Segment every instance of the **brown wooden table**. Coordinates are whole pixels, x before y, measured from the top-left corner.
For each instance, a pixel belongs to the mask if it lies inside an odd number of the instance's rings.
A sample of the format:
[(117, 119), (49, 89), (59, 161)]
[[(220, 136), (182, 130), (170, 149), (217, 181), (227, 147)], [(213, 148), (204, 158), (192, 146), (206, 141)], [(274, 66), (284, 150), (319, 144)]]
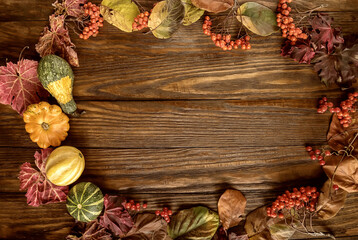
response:
[[(86, 160), (86, 170), (79, 180), (95, 182), (105, 193), (121, 194), (137, 200), (148, 201), (151, 211), (167, 205), (174, 210), (200, 204), (216, 210), (217, 199), (226, 188), (236, 188), (244, 193), (248, 201), (246, 213), (271, 201), (285, 190), (304, 185), (315, 185), (319, 187), (325, 180), (325, 176), (317, 162), (310, 161), (303, 147), (307, 143), (318, 145), (324, 144), (330, 116), (317, 114), (315, 109), (318, 96), (326, 95), (330, 98), (338, 98), (342, 92), (335, 86), (328, 88), (321, 84), (312, 67), (280, 56), (280, 46), (284, 40), (278, 34), (265, 38), (253, 36), (251, 51), (240, 51), (224, 52), (215, 47), (209, 39), (202, 34), (201, 22), (188, 27), (182, 27), (170, 40), (158, 40), (151, 35), (131, 34), (125, 33), (106, 23), (97, 38), (84, 41), (71, 34), (79, 55), (80, 67), (74, 68), (75, 76), (74, 96), (79, 108), (87, 112), (79, 118), (71, 118), (69, 136), (63, 144), (77, 147), (84, 153)], [(38, 147), (30, 141), (21, 117), (8, 106), (0, 105), (0, 239), (64, 239), (74, 222), (67, 212), (64, 203), (47, 205), (36, 208), (27, 206), (24, 192), (19, 191), (18, 173), (20, 165), (26, 161), (33, 163), (33, 156)], [(0, 61), (3, 66), (6, 60), (16, 61), (23, 46), (30, 46), (30, 50), (25, 51), (24, 58), (40, 60), (34, 48), (52, 10), (51, 0), (0, 0)], [(312, 8), (321, 4), (329, 4), (321, 10), (335, 17), (335, 26), (342, 25), (344, 34), (358, 33), (358, 0), (322, 0), (310, 1), (296, 0), (298, 7)], [(358, 239), (358, 194), (350, 194), (343, 210), (334, 218), (328, 221), (314, 221), (317, 230), (331, 231), (340, 239)], [(277, 1), (273, 0), (261, 0), (263, 4), (274, 9)], [(310, 237), (296, 234), (294, 239), (305, 239)], [(144, 6), (152, 6), (152, 1), (142, 1)]]

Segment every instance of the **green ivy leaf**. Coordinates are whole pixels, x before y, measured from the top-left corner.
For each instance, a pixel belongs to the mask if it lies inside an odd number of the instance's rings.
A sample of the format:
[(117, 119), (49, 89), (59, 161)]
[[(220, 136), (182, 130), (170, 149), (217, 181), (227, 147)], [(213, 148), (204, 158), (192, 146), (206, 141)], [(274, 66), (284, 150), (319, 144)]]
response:
[(278, 30), (275, 13), (270, 9), (258, 3), (254, 2), (247, 2), (243, 4), (238, 9), (238, 14), (237, 19), (246, 27), (251, 31), (256, 34), (262, 36), (266, 36), (270, 35)]
[(185, 11), (184, 6), (180, 0), (167, 0), (157, 3), (153, 9), (148, 22), (148, 26), (152, 32), (155, 37), (162, 39), (166, 39), (171, 37), (174, 32), (178, 29), (183, 20)]
[(188, 240), (186, 239), (195, 240), (211, 240), (219, 226), (219, 218), (218, 214), (208, 209), (209, 208), (198, 206), (200, 207), (194, 207), (190, 209), (186, 209), (181, 211), (176, 215), (172, 217), (170, 224), (168, 227), (168, 232), (170, 237), (177, 240)]
[(131, 0), (103, 0), (101, 4), (100, 11), (100, 12), (104, 19), (105, 20), (109, 23), (115, 26), (121, 30), (127, 32), (132, 32), (132, 25), (134, 21), (134, 19), (140, 12), (137, 5)]
[(205, 10), (198, 8), (192, 4), (191, 0), (182, 0), (183, 3), (185, 8), (185, 15), (183, 21), (183, 25), (187, 26), (192, 24), (199, 20), (202, 15), (204, 14)]

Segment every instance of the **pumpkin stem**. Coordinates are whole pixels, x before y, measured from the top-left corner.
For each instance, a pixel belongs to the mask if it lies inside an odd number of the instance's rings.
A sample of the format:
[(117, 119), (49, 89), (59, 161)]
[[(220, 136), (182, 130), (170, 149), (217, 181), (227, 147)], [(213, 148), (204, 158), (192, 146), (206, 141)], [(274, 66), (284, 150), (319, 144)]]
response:
[(80, 205), (79, 203), (77, 206), (78, 209), (81, 209), (82, 207), (81, 203)]
[(41, 124), (41, 126), (44, 130), (48, 130), (50, 126), (49, 125), (48, 123), (44, 122)]

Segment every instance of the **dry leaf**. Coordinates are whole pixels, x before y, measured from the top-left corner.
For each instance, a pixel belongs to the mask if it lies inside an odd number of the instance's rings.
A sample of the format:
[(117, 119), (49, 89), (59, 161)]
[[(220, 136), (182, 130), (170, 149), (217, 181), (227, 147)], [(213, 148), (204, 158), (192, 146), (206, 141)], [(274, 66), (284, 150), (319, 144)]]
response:
[(103, 0), (101, 4), (100, 11), (101, 14), (106, 21), (111, 24), (123, 31), (128, 32), (132, 32), (132, 27), (134, 20), (140, 12), (137, 5), (131, 0)]
[(41, 98), (46, 98), (49, 96), (48, 92), (44, 89), (39, 80), (37, 74), (37, 68), (39, 62), (25, 59), (22, 59), (16, 63), (18, 64), (11, 63), (13, 62), (8, 62), (6, 66), (0, 66), (0, 103), (8, 105), (12, 105), (10, 106), (21, 115), (22, 115), (29, 105), (37, 103), (41, 101), (40, 97)]
[(145, 213), (143, 214), (138, 214), (134, 219), (134, 225), (131, 230), (130, 230), (123, 239), (124, 240), (170, 240), (172, 239), (168, 236), (167, 229), (167, 224), (163, 218), (159, 217), (154, 214)]
[(335, 191), (333, 189), (331, 185), (331, 181), (330, 179), (325, 182), (325, 183), (321, 189), (320, 195), (319, 198), (316, 209), (317, 209), (317, 213), (318, 217), (324, 220), (327, 220), (333, 218), (340, 210), (344, 206), (347, 194), (348, 194), (345, 190), (341, 189), (341, 188)]
[[(349, 127), (345, 128), (340, 124), (340, 120), (338, 119), (337, 114), (333, 114), (333, 115), (329, 130), (327, 134), (327, 138), (328, 144), (333, 150), (337, 151), (342, 150), (350, 144), (354, 138), (358, 131), (358, 112), (354, 113), (351, 113), (352, 121), (352, 122)], [(355, 149), (352, 154), (357, 154), (358, 152), (358, 139), (352, 144)]]
[(220, 219), (220, 221), (222, 224), (225, 230), (226, 230), (239, 224), (239, 223), (242, 219), (241, 217), (244, 213), (246, 205), (247, 200), (241, 192), (237, 190), (227, 189), (221, 196), (218, 202), (218, 211)]
[(100, 225), (99, 224), (97, 220), (87, 223), (81, 222), (77, 222), (75, 226), (71, 229), (71, 234), (66, 237), (66, 240), (111, 240), (113, 239), (110, 233), (106, 231), (107, 230)]
[(165, 39), (170, 38), (175, 31), (179, 28), (183, 20), (185, 13), (185, 9), (183, 3), (179, 0), (167, 0), (157, 3), (153, 9), (149, 18), (148, 25), (154, 36), (161, 39)]
[(234, 3), (234, 0), (191, 0), (194, 6), (207, 11), (210, 12), (216, 13), (223, 12), (227, 10), (232, 7), (233, 7)]
[[(341, 188), (350, 193), (354, 192), (358, 192), (358, 161), (355, 157), (351, 156), (337, 155), (332, 155), (325, 158), (326, 164), (322, 167), (327, 176), (331, 179), (335, 170), (335, 177), (334, 175), (333, 183), (338, 185)], [(335, 169), (338, 163), (339, 165), (336, 171)]]
[(63, 15), (58, 16), (52, 15), (49, 18), (50, 24), (50, 28), (45, 27), (41, 37), (40, 37), (39, 41), (35, 46), (36, 50), (40, 55), (42, 57), (52, 54), (57, 55), (65, 59), (73, 66), (79, 67), (79, 65), (77, 53), (74, 49), (75, 45), (71, 41), (68, 30), (65, 25), (65, 16)]
[(246, 2), (240, 6), (237, 11), (237, 19), (246, 27), (251, 31), (256, 34), (262, 36), (266, 36), (270, 35), (278, 30), (275, 13), (270, 9), (258, 3), (254, 2)]
[(199, 8), (198, 8), (192, 4), (191, 0), (182, 0), (183, 4), (185, 8), (185, 15), (183, 21), (183, 25), (187, 26), (192, 24), (199, 20), (202, 15), (203, 15), (205, 11)]

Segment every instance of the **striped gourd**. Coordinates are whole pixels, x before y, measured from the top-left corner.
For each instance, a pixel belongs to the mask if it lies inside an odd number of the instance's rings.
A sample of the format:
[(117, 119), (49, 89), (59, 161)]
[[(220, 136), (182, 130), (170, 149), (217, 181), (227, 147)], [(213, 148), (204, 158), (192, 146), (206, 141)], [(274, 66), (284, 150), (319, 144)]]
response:
[(89, 222), (96, 219), (100, 214), (104, 206), (103, 200), (103, 195), (101, 191), (97, 186), (90, 182), (81, 182), (73, 187), (69, 192), (66, 203), (67, 209), (71, 216), (77, 220), (83, 222)]

